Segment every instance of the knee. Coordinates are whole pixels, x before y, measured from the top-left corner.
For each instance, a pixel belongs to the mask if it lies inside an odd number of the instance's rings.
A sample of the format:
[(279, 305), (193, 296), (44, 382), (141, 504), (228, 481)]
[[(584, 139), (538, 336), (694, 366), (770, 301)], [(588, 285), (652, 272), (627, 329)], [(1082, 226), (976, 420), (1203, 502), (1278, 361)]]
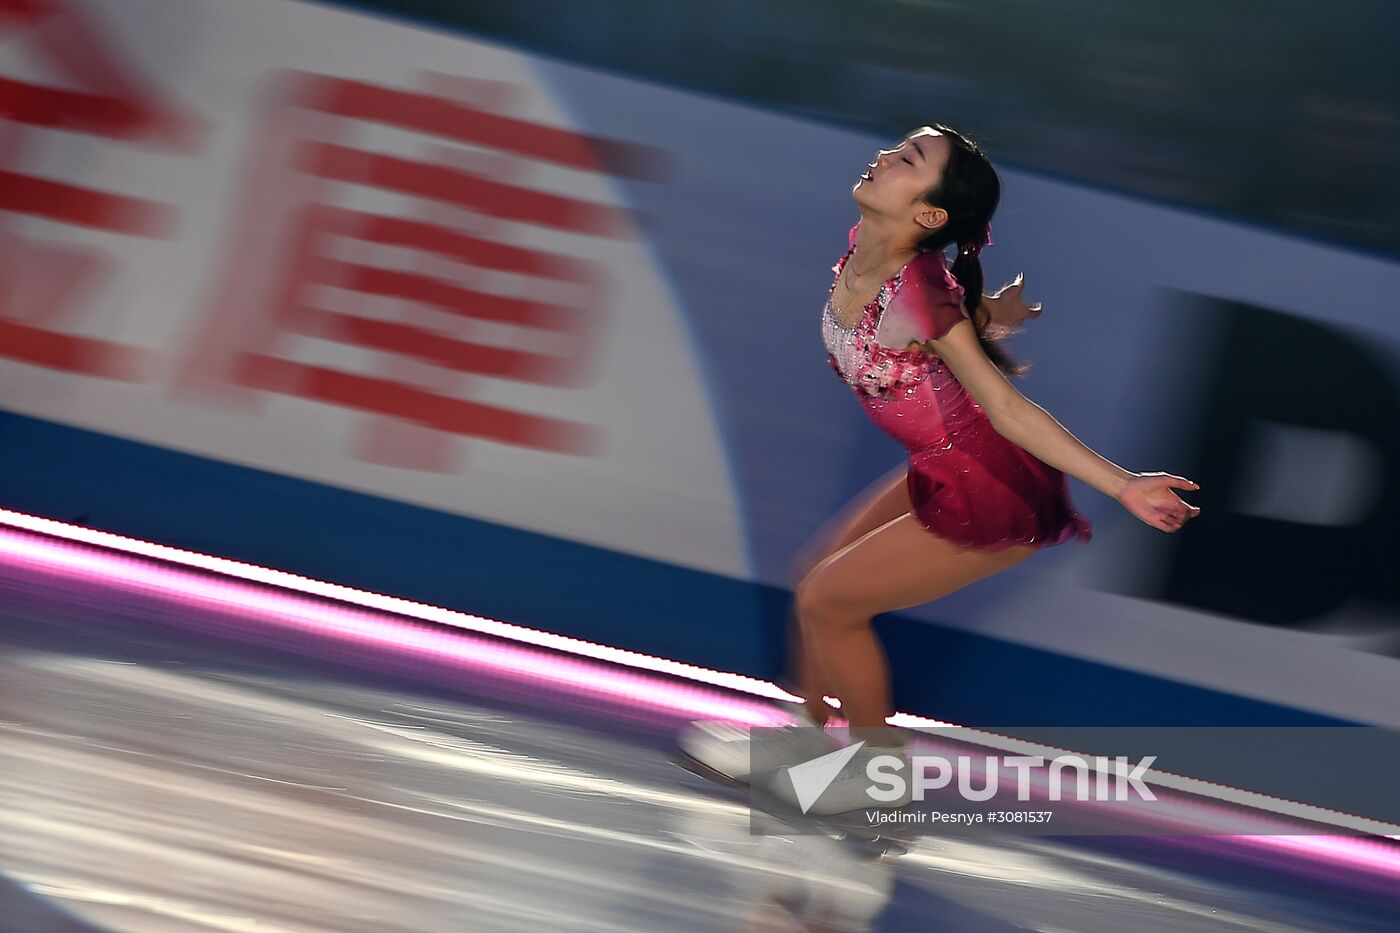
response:
[(845, 626), (858, 619), (858, 613), (853, 613), (845, 603), (838, 588), (834, 586), (829, 576), (817, 569), (806, 574), (798, 584), (795, 591), (796, 609), (799, 621), (804, 631), (828, 630)]

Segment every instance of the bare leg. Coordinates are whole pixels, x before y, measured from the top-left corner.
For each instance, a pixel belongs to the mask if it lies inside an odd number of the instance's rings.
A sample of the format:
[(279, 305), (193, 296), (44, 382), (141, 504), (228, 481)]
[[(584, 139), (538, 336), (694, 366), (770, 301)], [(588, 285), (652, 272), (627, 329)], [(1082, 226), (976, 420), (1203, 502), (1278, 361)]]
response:
[[(811, 544), (804, 548), (794, 560), (790, 575), (794, 588), (822, 561), (890, 521), (909, 512), (912, 508), (906, 482), (907, 464), (902, 464), (881, 477), (852, 499), (850, 503), (820, 530)], [(789, 677), (794, 683), (796, 693), (804, 698), (808, 712), (819, 723), (829, 719), (831, 708), (822, 700), (825, 695), (838, 695), (822, 675), (813, 651), (807, 649), (795, 603), (789, 615)]]
[(997, 551), (965, 549), (926, 531), (910, 513), (884, 525), (824, 560), (803, 579), (797, 590), (797, 610), (806, 644), (815, 658), (821, 679), (840, 697), (853, 734), (880, 746), (899, 744), (898, 736), (885, 722), (893, 711), (887, 658), (870, 624), (873, 616), (933, 601), (1023, 560), (1038, 550), (1032, 545), (1019, 545)]

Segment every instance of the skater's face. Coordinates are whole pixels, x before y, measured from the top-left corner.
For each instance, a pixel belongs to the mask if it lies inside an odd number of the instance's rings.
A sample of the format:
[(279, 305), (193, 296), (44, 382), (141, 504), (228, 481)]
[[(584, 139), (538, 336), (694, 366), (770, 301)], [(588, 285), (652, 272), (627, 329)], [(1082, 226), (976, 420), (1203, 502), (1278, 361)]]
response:
[(903, 217), (930, 229), (947, 222), (947, 211), (927, 204), (923, 199), (924, 195), (937, 185), (949, 157), (951, 144), (948, 138), (932, 127), (923, 127), (903, 139), (893, 148), (881, 150), (859, 178), (851, 193), (862, 210)]

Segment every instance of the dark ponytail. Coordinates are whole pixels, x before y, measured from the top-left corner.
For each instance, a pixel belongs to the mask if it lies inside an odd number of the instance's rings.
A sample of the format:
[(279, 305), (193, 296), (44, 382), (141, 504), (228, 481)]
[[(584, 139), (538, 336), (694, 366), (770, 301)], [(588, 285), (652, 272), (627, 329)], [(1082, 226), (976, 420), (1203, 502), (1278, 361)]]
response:
[[(923, 196), (926, 203), (944, 208), (949, 214), (948, 222), (919, 243), (920, 251), (941, 250), (954, 243), (959, 250), (949, 270), (964, 290), (964, 304), (975, 317), (983, 294), (984, 277), (978, 253), (987, 242), (990, 222), (999, 202), (1001, 191), (999, 177), (985, 154), (975, 142), (942, 123), (931, 126), (950, 140), (949, 157), (938, 184)], [(978, 341), (991, 361), (1007, 376), (1022, 376), (1030, 365), (1018, 362), (990, 337), (978, 330)]]

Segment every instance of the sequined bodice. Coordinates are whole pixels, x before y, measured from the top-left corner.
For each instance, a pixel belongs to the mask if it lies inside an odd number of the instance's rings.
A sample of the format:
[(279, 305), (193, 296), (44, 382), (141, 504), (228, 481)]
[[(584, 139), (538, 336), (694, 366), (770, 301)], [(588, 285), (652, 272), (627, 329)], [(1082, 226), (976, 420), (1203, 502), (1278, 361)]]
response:
[[(905, 269), (886, 282), (853, 326), (845, 326), (837, 320), (834, 304), (835, 281), (822, 313), (822, 335), (831, 365), (845, 382), (854, 388), (875, 423), (911, 450), (942, 444), (975, 422), (985, 421), (985, 415), (938, 355), (923, 349), (902, 349), (884, 346), (876, 338), (882, 318), (902, 287)], [(840, 271), (850, 256), (850, 251), (833, 268), (839, 281)]]
[(823, 338), (827, 351), (835, 361), (842, 377), (850, 384), (854, 384), (862, 352), (858, 331), (860, 322), (850, 327), (843, 326), (837, 319), (833, 302), (829, 296), (824, 308), (822, 323)]
[[(938, 361), (935, 355), (922, 350), (902, 350), (878, 344), (876, 337), (885, 310), (901, 285), (902, 271), (885, 282), (854, 325), (846, 327), (837, 319), (834, 300), (835, 283), (830, 291), (822, 314), (822, 329), (825, 346), (838, 372), (846, 382), (870, 395), (884, 394), (895, 385), (910, 387), (922, 379), (931, 361)], [(849, 253), (834, 268), (839, 279), (840, 270), (849, 257)]]

